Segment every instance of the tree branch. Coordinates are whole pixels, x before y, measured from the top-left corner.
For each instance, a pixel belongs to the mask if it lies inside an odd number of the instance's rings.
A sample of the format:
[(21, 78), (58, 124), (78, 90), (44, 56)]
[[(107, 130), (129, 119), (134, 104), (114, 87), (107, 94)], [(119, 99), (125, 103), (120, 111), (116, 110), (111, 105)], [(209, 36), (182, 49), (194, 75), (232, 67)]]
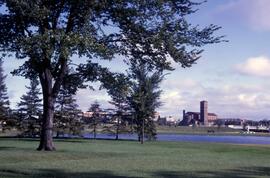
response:
[(53, 97), (56, 98), (62, 84), (64, 78), (66, 74), (67, 68), (67, 59), (63, 57), (60, 57), (60, 70), (58, 76), (55, 80), (55, 81), (52, 92)]

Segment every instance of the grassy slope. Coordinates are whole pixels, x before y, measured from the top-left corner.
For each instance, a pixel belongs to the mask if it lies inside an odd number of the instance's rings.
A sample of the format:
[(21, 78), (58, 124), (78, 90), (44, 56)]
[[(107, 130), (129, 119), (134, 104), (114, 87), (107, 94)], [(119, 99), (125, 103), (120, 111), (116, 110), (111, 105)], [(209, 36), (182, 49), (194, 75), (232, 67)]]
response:
[(143, 145), (131, 141), (81, 140), (59, 140), (55, 142), (58, 149), (56, 152), (40, 152), (33, 150), (39, 142), (28, 139), (21, 140), (17, 139), (8, 139), (0, 138), (0, 177), (98, 177), (161, 177), (165, 178), (170, 177), (258, 177), (270, 177), (270, 147), (264, 146), (249, 146), (222, 144), (171, 142), (149, 142)]

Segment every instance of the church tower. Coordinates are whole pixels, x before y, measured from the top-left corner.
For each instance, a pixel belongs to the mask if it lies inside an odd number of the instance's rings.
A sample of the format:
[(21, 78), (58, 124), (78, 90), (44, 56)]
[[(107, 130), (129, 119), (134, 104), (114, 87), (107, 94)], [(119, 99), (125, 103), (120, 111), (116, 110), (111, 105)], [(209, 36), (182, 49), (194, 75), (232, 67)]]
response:
[(208, 102), (206, 101), (201, 101), (200, 104), (200, 118), (201, 122), (205, 125), (208, 125)]

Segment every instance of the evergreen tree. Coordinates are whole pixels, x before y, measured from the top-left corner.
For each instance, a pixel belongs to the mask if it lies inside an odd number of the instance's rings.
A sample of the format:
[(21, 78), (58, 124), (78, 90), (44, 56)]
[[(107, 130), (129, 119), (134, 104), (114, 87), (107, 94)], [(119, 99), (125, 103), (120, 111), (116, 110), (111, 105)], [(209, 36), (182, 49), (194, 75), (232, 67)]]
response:
[(9, 99), (7, 91), (7, 88), (5, 83), (6, 75), (4, 75), (3, 65), (3, 61), (1, 59), (0, 64), (0, 127), (2, 128), (2, 132), (3, 131), (8, 128), (9, 116)]
[(143, 63), (133, 63), (130, 69), (130, 75), (133, 81), (131, 88), (131, 93), (129, 99), (129, 103), (131, 108), (132, 108), (135, 119), (139, 141), (143, 144), (144, 142), (144, 136), (150, 140), (157, 138), (156, 137), (156, 128), (153, 120), (155, 111), (161, 104), (159, 101), (161, 90), (159, 90), (159, 85), (163, 78), (162, 72), (158, 71), (154, 72), (150, 72), (146, 65)]
[(30, 84), (29, 86), (25, 86), (28, 90), (25, 94), (21, 96), (21, 100), (18, 104), (18, 116), (20, 121), (19, 124), (19, 128), (22, 132), (23, 130), (23, 135), (33, 136), (38, 135), (40, 134), (40, 130), (41, 124), (40, 126), (41, 121), (40, 119), (42, 112), (42, 99), (40, 98), (41, 92), (39, 87), (39, 83), (37, 78), (33, 78), (30, 80)]
[(62, 87), (56, 100), (56, 104), (55, 109), (56, 109), (55, 116), (55, 122), (54, 126), (56, 130), (57, 136), (58, 138), (61, 134), (80, 135), (83, 128), (83, 127), (80, 116), (78, 115), (82, 112), (78, 109), (78, 105), (76, 103), (76, 99), (75, 99), (73, 94), (67, 89), (65, 89)]
[(125, 121), (128, 121), (125, 115), (127, 115), (127, 111), (129, 110), (127, 98), (129, 90), (129, 81), (127, 77), (125, 75), (121, 74), (116, 74), (118, 75), (114, 76), (114, 81), (110, 83), (110, 84), (109, 88), (107, 85), (108, 93), (111, 97), (111, 101), (108, 102), (113, 105), (114, 105), (115, 109), (114, 110), (115, 113), (112, 118), (113, 128), (114, 131), (115, 129), (115, 134), (116, 138), (114, 139), (118, 140), (118, 136), (121, 131), (125, 131)]
[(91, 117), (86, 120), (85, 120), (88, 125), (89, 123), (89, 128), (94, 129), (92, 130), (93, 136), (93, 138), (96, 139), (98, 125), (100, 125), (102, 118), (102, 114), (101, 116), (102, 111), (100, 107), (100, 105), (96, 100), (90, 107), (88, 111), (89, 112), (91, 113)]
[(22, 95), (21, 100), (18, 104), (19, 110), (19, 111), (23, 113), (29, 118), (40, 115), (42, 110), (41, 108), (42, 106), (42, 100), (40, 97), (41, 93), (41, 89), (39, 87), (39, 83), (37, 78), (32, 78), (30, 82), (30, 86), (25, 86), (28, 90), (25, 95)]

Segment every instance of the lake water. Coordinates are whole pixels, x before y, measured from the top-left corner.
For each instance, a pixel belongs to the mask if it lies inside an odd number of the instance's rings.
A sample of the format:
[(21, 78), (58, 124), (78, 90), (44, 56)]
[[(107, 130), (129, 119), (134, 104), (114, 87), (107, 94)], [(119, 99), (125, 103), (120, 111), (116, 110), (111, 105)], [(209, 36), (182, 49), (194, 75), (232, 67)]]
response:
[[(224, 136), (204, 135), (190, 135), (170, 134), (158, 134), (157, 136), (157, 140), (160, 141), (178, 141), (199, 142), (213, 142), (224, 143), (245, 144), (269, 144), (270, 146), (270, 137), (260, 136), (252, 136), (248, 135), (244, 136)], [(134, 134), (119, 134), (119, 139), (130, 140), (136, 140), (138, 135)], [(115, 139), (115, 135), (101, 134), (97, 134), (97, 138), (104, 139)], [(84, 138), (93, 138), (93, 134), (86, 134), (85, 133)]]

